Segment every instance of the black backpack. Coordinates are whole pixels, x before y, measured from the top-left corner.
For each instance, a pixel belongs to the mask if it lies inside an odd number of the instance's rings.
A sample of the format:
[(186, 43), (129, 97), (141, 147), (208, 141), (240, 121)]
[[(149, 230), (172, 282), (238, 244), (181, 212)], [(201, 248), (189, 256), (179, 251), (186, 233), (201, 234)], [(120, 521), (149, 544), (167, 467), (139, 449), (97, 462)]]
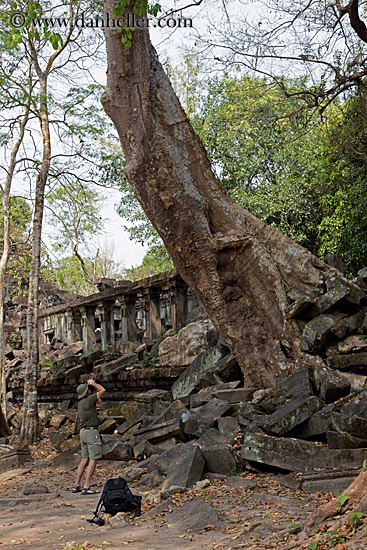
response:
[(121, 478), (114, 478), (108, 480), (105, 484), (99, 501), (95, 510), (93, 519), (87, 521), (91, 523), (95, 523), (98, 525), (104, 525), (104, 520), (98, 517), (99, 512), (103, 509), (107, 513), (113, 516), (120, 512), (126, 512), (136, 509), (133, 518), (141, 515), (141, 496), (133, 495), (125, 479)]

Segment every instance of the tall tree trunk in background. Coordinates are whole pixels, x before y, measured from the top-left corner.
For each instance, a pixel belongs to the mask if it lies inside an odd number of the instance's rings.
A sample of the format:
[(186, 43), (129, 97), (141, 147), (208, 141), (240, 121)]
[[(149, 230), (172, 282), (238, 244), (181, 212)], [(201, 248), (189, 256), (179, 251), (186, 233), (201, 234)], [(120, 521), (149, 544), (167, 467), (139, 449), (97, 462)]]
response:
[(37, 178), (32, 233), (32, 253), (29, 282), (27, 313), (27, 361), (24, 385), (23, 416), (21, 431), (21, 437), (30, 443), (34, 443), (40, 435), (37, 396), (37, 386), (39, 366), (38, 316), (38, 293), (40, 273), (41, 241), (45, 189), (49, 171), (51, 155), (51, 147), (47, 100), (47, 72), (41, 72), (34, 50), (33, 58), (40, 84), (40, 122), (43, 144), (42, 164)]
[[(150, 42), (147, 29), (136, 29), (133, 34), (132, 47), (124, 49), (118, 29), (105, 29), (108, 60), (107, 87), (102, 98), (103, 106), (117, 128), (127, 163), (125, 172), (140, 203), (163, 240), (180, 274), (202, 302), (223, 339), (227, 342), (244, 372), (245, 383), (261, 387), (273, 385), (276, 373), (289, 371), (304, 358), (299, 349), (300, 332), (295, 322), (286, 318), (285, 307), (293, 300), (309, 290), (323, 287), (325, 279), (335, 271), (278, 231), (266, 225), (238, 205), (226, 194), (213, 173), (205, 150), (180, 104)], [(111, 14), (117, 0), (105, 0), (105, 12)], [(285, 355), (281, 341), (286, 341), (292, 357)]]
[(0, 261), (0, 388), (1, 386), (0, 394), (1, 410), (3, 414), (3, 422), (7, 422), (6, 397), (6, 384), (5, 361), (4, 323), (4, 287), (5, 277), (10, 251), (10, 191), (15, 168), (16, 164), (16, 160), (19, 149), (24, 137), (25, 128), (29, 117), (29, 107), (27, 106), (22, 120), (20, 124), (19, 135), (11, 153), (9, 165), (7, 171), (7, 176), (4, 187), (1, 190), (2, 194), (3, 216), (3, 250)]
[(6, 435), (10, 435), (11, 433), (1, 408), (0, 409), (0, 436)]

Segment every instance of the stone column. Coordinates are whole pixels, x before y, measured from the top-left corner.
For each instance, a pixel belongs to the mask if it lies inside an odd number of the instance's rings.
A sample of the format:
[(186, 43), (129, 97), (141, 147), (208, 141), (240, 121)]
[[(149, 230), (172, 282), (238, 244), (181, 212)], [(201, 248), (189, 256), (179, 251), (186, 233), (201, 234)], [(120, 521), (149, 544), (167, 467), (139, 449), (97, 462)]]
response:
[(170, 290), (167, 286), (163, 287), (159, 297), (160, 301), (160, 310), (161, 330), (161, 334), (163, 334), (168, 330), (172, 328), (172, 314), (171, 295)]
[(102, 349), (106, 349), (108, 347), (114, 349), (115, 344), (114, 339), (114, 331), (113, 312), (113, 308), (111, 302), (102, 302), (98, 304), (96, 313), (97, 313), (100, 321), (101, 333), (101, 341)]
[(137, 334), (136, 311), (135, 304), (138, 296), (134, 295), (126, 295), (125, 300), (126, 308), (125, 306), (126, 320), (126, 329), (127, 335), (126, 341), (137, 342)]
[(86, 307), (84, 306), (80, 308), (81, 318), (82, 331), (84, 351), (85, 354), (91, 353), (95, 348), (96, 341), (95, 336), (94, 308)]
[(159, 290), (149, 289), (144, 289), (143, 293), (145, 314), (146, 316), (146, 337), (150, 339), (155, 339), (162, 335), (162, 326), (160, 314)]
[(187, 312), (186, 295), (186, 288), (177, 281), (172, 281), (169, 286), (170, 286), (171, 295), (172, 313), (172, 330), (179, 330), (185, 326), (186, 316)]
[(120, 322), (121, 338), (121, 342), (127, 342), (128, 340), (127, 314), (127, 306), (125, 296), (122, 296), (118, 298), (117, 303), (118, 306), (120, 311)]

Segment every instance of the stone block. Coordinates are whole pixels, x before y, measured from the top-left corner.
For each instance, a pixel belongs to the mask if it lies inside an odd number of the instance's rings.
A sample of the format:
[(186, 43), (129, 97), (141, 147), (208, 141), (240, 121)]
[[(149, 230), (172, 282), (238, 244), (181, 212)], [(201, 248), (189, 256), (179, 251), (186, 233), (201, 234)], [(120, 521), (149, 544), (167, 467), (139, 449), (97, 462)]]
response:
[(174, 525), (173, 530), (179, 531), (180, 533), (191, 532), (197, 532), (209, 525), (220, 526), (221, 521), (215, 509), (200, 498), (197, 498), (186, 503), (181, 507), (168, 514), (166, 517), (168, 525)]
[(365, 291), (367, 291), (367, 267), (365, 267), (358, 271), (357, 276), (357, 285)]
[(12, 449), (0, 454), (0, 469), (8, 469), (13, 467), (20, 466), (32, 460), (31, 455), (29, 449)]
[(181, 419), (182, 415), (188, 412), (188, 410), (185, 406), (180, 400), (176, 400), (165, 408), (163, 412), (154, 420), (150, 426), (159, 425), (165, 422), (169, 421), (173, 419)]
[(351, 316), (342, 319), (331, 328), (331, 332), (339, 339), (341, 340), (353, 332), (359, 327), (360, 327), (364, 319), (365, 315), (365, 311), (359, 311), (359, 312)]
[(333, 429), (338, 432), (345, 432), (350, 435), (357, 437), (361, 439), (364, 439), (367, 433), (367, 419), (358, 416), (350, 417), (345, 416), (342, 414), (333, 412), (331, 416)]
[(325, 345), (330, 334), (331, 329), (338, 321), (344, 317), (344, 314), (337, 312), (334, 313), (324, 314), (318, 316), (307, 323), (303, 331), (300, 349), (305, 352), (312, 353), (318, 353)]
[(80, 462), (81, 458), (81, 448), (79, 443), (76, 443), (73, 447), (64, 451), (52, 460), (52, 469), (55, 470), (67, 471), (71, 471), (77, 468)]
[(205, 460), (206, 467), (206, 471), (228, 475), (236, 470), (236, 461), (234, 456), (228, 445), (229, 442), (227, 437), (221, 435), (219, 431), (215, 429), (211, 429), (202, 436), (197, 442), (200, 449)]
[(39, 494), (37, 495), (49, 493), (49, 491), (48, 487), (40, 485), (36, 485), (29, 484), (24, 486), (23, 493), (24, 495), (28, 495)]
[(168, 498), (156, 506), (150, 509), (144, 513), (141, 517), (142, 520), (148, 519), (159, 514), (162, 514), (166, 512), (170, 512), (176, 509), (177, 509), (177, 505), (173, 502), (172, 498)]
[(201, 389), (200, 388), (199, 395), (208, 393), (212, 394), (218, 391), (237, 388), (241, 383), (240, 379), (235, 381), (229, 382), (224, 383), (224, 382), (216, 384), (217, 385), (208, 386), (205, 387)]
[(138, 489), (140, 491), (150, 491), (158, 487), (164, 483), (164, 477), (158, 470), (154, 470), (141, 477), (141, 479), (135, 484), (134, 489)]
[(266, 397), (263, 398), (259, 404), (262, 410), (269, 414), (273, 413), (277, 408), (289, 400), (292, 400), (301, 396), (309, 396), (313, 394), (312, 369), (306, 366), (295, 371), (294, 375), (288, 376), (281, 376), (277, 378), (277, 386), (275, 390)]
[(184, 430), (186, 434), (195, 435), (199, 437), (214, 426), (219, 417), (224, 416), (227, 412), (231, 410), (231, 406), (228, 402), (215, 398), (207, 404), (193, 411), (190, 417), (184, 424)]
[(67, 436), (62, 433), (58, 432), (51, 432), (50, 434), (49, 432), (49, 437), (50, 443), (52, 448), (60, 452), (61, 449), (67, 438)]
[(293, 430), (288, 433), (288, 436), (292, 437), (296, 437), (301, 439), (316, 438), (319, 436), (324, 435), (331, 427), (331, 412), (334, 410), (335, 406), (334, 404), (330, 404), (315, 413), (308, 419), (299, 425)]
[(52, 411), (52, 414), (49, 422), (50, 426), (52, 426), (58, 428), (59, 428), (66, 422), (67, 418), (65, 414), (62, 414), (56, 411)]
[(355, 353), (359, 353), (365, 351), (367, 352), (367, 339), (359, 335), (350, 335), (342, 341), (337, 343), (337, 347), (338, 353), (342, 354)]
[(123, 370), (128, 366), (136, 363), (140, 360), (138, 354), (131, 352), (115, 360), (101, 365), (101, 372), (103, 376), (103, 381), (111, 380), (113, 381), (118, 373), (119, 373)]
[(322, 296), (319, 299), (316, 303), (316, 307), (319, 313), (319, 314), (323, 314), (338, 303), (339, 301), (350, 293), (350, 291), (347, 286), (341, 285), (335, 285)]
[(212, 428), (204, 433), (200, 438), (196, 440), (193, 444), (197, 445), (201, 448), (208, 447), (212, 447), (218, 444), (223, 445), (228, 445), (232, 436), (226, 436), (220, 433), (218, 429)]
[(182, 423), (180, 419), (173, 419), (173, 420), (162, 423), (159, 425), (149, 426), (145, 428), (134, 431), (134, 437), (138, 439), (143, 439), (148, 441), (154, 444), (165, 440), (174, 437), (179, 439), (184, 440), (185, 438), (182, 428)]
[(164, 450), (165, 451), (172, 449), (175, 445), (179, 444), (178, 440), (175, 438), (169, 438), (159, 443), (159, 448)]
[(346, 469), (341, 470), (337, 469), (322, 471), (316, 471), (293, 473), (288, 474), (280, 478), (280, 483), (281, 485), (289, 488), (301, 490), (307, 493), (323, 492), (326, 493), (330, 492), (336, 495), (345, 490), (354, 480), (360, 472), (360, 468), (346, 470)]
[(216, 374), (215, 365), (222, 359), (228, 355), (229, 351), (227, 347), (220, 343), (213, 348), (206, 351), (202, 351), (192, 362), (188, 367), (173, 384), (171, 389), (174, 400), (175, 399), (189, 395), (196, 389), (200, 389), (204, 385), (209, 385), (206, 383), (201, 383), (209, 371), (212, 374)]
[(189, 366), (192, 362), (207, 345), (205, 335), (208, 329), (212, 326), (210, 322), (206, 321), (198, 321), (198, 322), (187, 325), (176, 334), (163, 339), (159, 346), (159, 352), (160, 364), (163, 366)]
[(330, 355), (326, 360), (327, 365), (332, 368), (342, 370), (349, 370), (353, 369), (357, 367), (359, 371), (364, 371), (367, 375), (367, 355), (366, 351), (361, 353), (354, 353), (346, 355)]
[(241, 458), (249, 461), (253, 461), (291, 471), (305, 471), (309, 469), (354, 468), (360, 468), (366, 458), (366, 450), (362, 449), (328, 449), (318, 444), (306, 441), (287, 438), (282, 438), (252, 433), (247, 433), (244, 437), (244, 442), (241, 449)]
[(225, 383), (231, 382), (231, 381), (239, 379), (243, 382), (243, 374), (234, 356), (231, 353), (219, 360), (208, 372), (213, 372)]
[(332, 403), (349, 394), (351, 386), (349, 381), (341, 374), (332, 369), (325, 366), (317, 367), (314, 371), (314, 384), (319, 397), (326, 403)]
[(362, 374), (348, 373), (350, 372), (343, 371), (343, 376), (348, 379), (351, 385), (351, 391), (354, 392), (359, 392), (364, 388), (367, 381), (367, 376)]
[(308, 397), (300, 397), (289, 402), (278, 409), (272, 414), (259, 422), (257, 424), (265, 430), (265, 431), (279, 435), (283, 435), (285, 434), (309, 418), (317, 411), (321, 409), (322, 405), (320, 399), (315, 396)]
[(232, 404), (237, 403), (244, 401), (251, 401), (253, 395), (256, 389), (257, 388), (238, 388), (234, 389), (217, 390), (213, 395), (218, 398), (228, 402)]
[(106, 460), (127, 461), (131, 459), (132, 455), (131, 448), (122, 442), (119, 438), (112, 436), (103, 436), (102, 453), (102, 459)]
[(162, 413), (165, 409), (172, 401), (172, 396), (171, 392), (166, 390), (162, 390), (158, 388), (153, 389), (148, 391), (144, 391), (138, 394), (135, 394), (134, 399), (135, 402), (150, 410), (156, 414)]
[(234, 433), (235, 432), (239, 429), (239, 425), (236, 419), (232, 417), (220, 417), (218, 420), (218, 429), (221, 434), (228, 437), (232, 437)]
[(202, 406), (208, 403), (213, 397), (214, 396), (210, 393), (200, 393), (199, 391), (199, 393), (188, 396), (190, 397), (190, 409), (194, 409)]
[[(358, 285), (351, 281), (346, 279), (339, 275), (333, 275), (327, 279), (326, 282), (327, 291), (329, 292), (334, 289), (338, 292), (343, 292), (344, 287), (349, 290), (342, 299), (341, 301), (345, 302), (346, 304), (354, 306), (358, 309), (360, 305), (361, 300), (365, 297), (365, 294)], [(350, 310), (350, 306), (348, 309)]]
[[(178, 460), (180, 456), (184, 453), (186, 448), (193, 445), (193, 441), (188, 443), (180, 443), (171, 449), (162, 453), (163, 454), (153, 456), (147, 460), (145, 467), (150, 471), (157, 469), (164, 475), (166, 475), (171, 463), (173, 463)], [(141, 467), (143, 463), (139, 463), (139, 467)]]
[(140, 422), (148, 413), (148, 409), (139, 409), (133, 416), (124, 422), (124, 423), (117, 427), (117, 430), (120, 435), (123, 435), (134, 426)]
[(156, 454), (159, 454), (165, 451), (158, 446), (152, 444), (147, 441), (141, 441), (136, 445), (135, 445), (133, 450), (134, 458), (138, 460), (145, 459)]
[(348, 402), (341, 407), (338, 412), (344, 416), (358, 416), (367, 419), (367, 398), (364, 391), (360, 392), (358, 396), (356, 396)]
[(181, 452), (170, 464), (167, 470), (167, 475), (162, 487), (162, 491), (167, 491), (172, 486), (188, 488), (201, 479), (205, 462), (204, 458), (198, 446), (187, 444), (181, 447)]
[(330, 449), (348, 449), (367, 448), (367, 439), (363, 439), (347, 434), (339, 433), (335, 431), (328, 431), (326, 435), (327, 435), (327, 444)]
[(77, 419), (77, 413), (76, 411), (66, 410), (65, 413), (64, 413), (67, 418), (68, 419), (72, 422), (75, 423)]
[(311, 309), (313, 312), (315, 309), (314, 305), (320, 295), (320, 292), (315, 292), (303, 296), (291, 304), (286, 308), (286, 314), (289, 319), (301, 317), (299, 316), (304, 316), (307, 311)]
[(247, 427), (250, 423), (255, 422), (255, 424), (259, 418), (260, 422), (265, 417), (260, 407), (253, 403), (242, 403), (238, 411), (237, 415), (237, 419), (239, 423), (243, 426)]
[(117, 423), (115, 419), (111, 418), (106, 418), (98, 428), (99, 432), (103, 434), (113, 434), (117, 426)]

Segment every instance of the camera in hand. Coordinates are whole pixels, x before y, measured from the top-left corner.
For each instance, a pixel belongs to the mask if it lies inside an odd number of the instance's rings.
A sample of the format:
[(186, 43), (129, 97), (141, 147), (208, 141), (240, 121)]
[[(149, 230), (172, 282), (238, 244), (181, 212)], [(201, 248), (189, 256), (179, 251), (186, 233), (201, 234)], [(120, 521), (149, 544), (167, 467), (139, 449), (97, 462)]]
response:
[[(93, 393), (97, 390), (96, 389), (94, 386), (90, 385), (88, 385), (89, 390)], [(95, 378), (93, 380), (94, 382), (99, 384), (99, 379)]]

